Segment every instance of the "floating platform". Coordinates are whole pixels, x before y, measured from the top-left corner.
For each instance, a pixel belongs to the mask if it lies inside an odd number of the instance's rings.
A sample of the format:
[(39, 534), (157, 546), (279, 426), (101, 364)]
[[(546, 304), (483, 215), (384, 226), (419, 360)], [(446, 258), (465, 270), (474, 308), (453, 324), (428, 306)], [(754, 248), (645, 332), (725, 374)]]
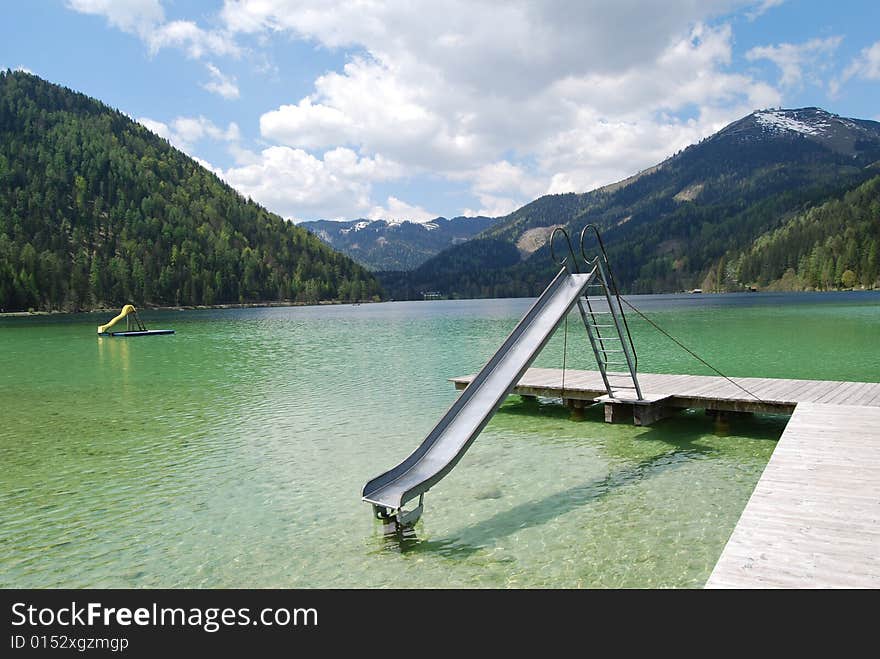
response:
[[(599, 372), (565, 370), (564, 389), (560, 369), (530, 368), (511, 391), (520, 395), (562, 398), (575, 410), (589, 402), (604, 403), (607, 422), (630, 420), (647, 426), (674, 409), (699, 408), (721, 412), (755, 412), (791, 414), (790, 420), (708, 580), (706, 588), (880, 588), (880, 383), (734, 377), (734, 381), (755, 394), (760, 401), (722, 377), (639, 373), (643, 399), (637, 402), (630, 391), (609, 399)], [(472, 376), (452, 378), (457, 388), (465, 389)]]
[(158, 329), (154, 330), (143, 330), (112, 332), (107, 333), (107, 332), (99, 334), (99, 336), (124, 337), (133, 337), (157, 335), (163, 335), (174, 334), (176, 331), (169, 329)]

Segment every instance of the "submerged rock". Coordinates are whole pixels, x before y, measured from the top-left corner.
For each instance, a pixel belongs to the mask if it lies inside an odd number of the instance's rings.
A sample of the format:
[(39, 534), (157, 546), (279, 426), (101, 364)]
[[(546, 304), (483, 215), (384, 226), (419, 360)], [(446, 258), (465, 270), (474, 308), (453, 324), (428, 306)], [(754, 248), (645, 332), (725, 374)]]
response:
[(494, 499), (498, 499), (502, 498), (503, 494), (499, 487), (494, 487), (475, 494), (475, 499), (480, 500)]

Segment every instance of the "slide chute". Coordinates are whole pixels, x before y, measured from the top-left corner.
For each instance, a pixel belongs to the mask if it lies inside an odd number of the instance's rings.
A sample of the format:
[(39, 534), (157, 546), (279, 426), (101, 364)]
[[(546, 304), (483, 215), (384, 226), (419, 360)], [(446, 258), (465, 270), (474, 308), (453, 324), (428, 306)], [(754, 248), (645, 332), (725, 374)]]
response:
[[(159, 330), (148, 330), (140, 319), (134, 306), (129, 303), (122, 308), (121, 312), (107, 323), (98, 327), (97, 331), (99, 335), (106, 335), (119, 337), (173, 334), (174, 330), (163, 329)], [(127, 327), (126, 331), (116, 332), (107, 331), (123, 319), (127, 320)]]

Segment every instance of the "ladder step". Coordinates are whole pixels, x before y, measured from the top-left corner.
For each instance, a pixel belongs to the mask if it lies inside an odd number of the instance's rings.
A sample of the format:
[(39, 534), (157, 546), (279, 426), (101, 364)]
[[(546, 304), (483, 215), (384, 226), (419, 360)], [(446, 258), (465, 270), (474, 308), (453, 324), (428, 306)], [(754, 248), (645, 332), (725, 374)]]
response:
[(606, 349), (603, 348), (599, 351), (605, 353), (605, 354), (614, 353), (623, 353), (626, 351), (622, 350)]

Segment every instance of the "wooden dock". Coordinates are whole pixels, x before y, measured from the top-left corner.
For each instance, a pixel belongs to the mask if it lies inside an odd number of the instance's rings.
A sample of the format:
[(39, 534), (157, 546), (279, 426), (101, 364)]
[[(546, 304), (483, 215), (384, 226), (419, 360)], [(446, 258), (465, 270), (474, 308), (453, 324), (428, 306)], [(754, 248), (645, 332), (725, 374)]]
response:
[[(589, 402), (604, 402), (608, 421), (630, 420), (648, 425), (676, 408), (701, 408), (722, 412), (756, 412), (792, 414), (789, 422), (708, 581), (706, 588), (806, 588), (829, 587), (880, 588), (880, 383), (751, 378), (733, 379), (753, 396), (723, 378), (711, 376), (640, 374), (639, 379), (645, 400), (638, 404), (628, 399), (609, 401), (598, 371), (565, 371), (564, 388), (561, 369), (529, 369), (512, 392), (519, 395), (561, 398), (575, 409)], [(460, 390), (466, 387), (472, 376), (451, 379)]]
[(798, 405), (714, 569), (707, 583), (707, 588), (802, 587), (880, 587), (880, 406), (803, 403)]

